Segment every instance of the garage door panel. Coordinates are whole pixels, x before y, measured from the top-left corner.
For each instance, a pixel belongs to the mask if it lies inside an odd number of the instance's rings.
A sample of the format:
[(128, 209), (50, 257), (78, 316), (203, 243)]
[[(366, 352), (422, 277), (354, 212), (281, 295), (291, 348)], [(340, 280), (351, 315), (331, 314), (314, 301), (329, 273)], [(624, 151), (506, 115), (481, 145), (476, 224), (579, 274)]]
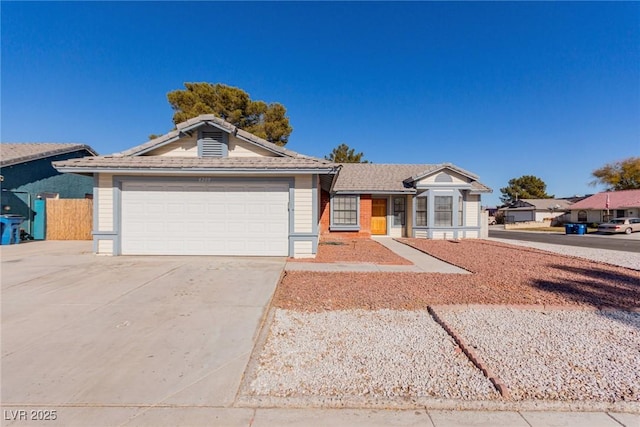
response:
[(124, 182), (122, 189), (122, 254), (239, 255), (261, 255), (284, 256), (288, 255), (288, 239), (289, 217), (288, 213), (289, 191), (288, 184), (281, 182), (265, 182), (248, 184), (239, 182), (218, 183), (214, 182), (181, 184), (166, 182), (162, 183)]
[(238, 203), (238, 202), (234, 200), (235, 201), (229, 201), (227, 205), (227, 212), (233, 215), (240, 215), (245, 213), (246, 207), (244, 203), (246, 203), (247, 202)]

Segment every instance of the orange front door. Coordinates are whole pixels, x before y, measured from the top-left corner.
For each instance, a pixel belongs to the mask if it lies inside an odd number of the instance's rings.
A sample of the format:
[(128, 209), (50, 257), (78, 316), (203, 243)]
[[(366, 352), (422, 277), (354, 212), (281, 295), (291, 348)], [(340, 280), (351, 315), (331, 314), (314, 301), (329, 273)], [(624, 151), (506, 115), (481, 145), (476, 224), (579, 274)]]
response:
[(377, 235), (383, 235), (387, 234), (387, 199), (372, 199), (371, 231), (372, 234)]

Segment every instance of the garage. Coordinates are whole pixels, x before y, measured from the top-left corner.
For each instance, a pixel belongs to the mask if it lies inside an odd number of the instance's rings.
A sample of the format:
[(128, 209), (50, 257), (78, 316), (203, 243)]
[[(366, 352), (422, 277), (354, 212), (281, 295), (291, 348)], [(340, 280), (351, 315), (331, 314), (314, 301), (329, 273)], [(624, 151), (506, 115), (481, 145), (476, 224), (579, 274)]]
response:
[(191, 179), (159, 181), (152, 179), (142, 181), (128, 180), (121, 183), (121, 254), (126, 255), (233, 255), (256, 256), (287, 256), (289, 252), (288, 246), (289, 232), (289, 182), (276, 180), (192, 178)]

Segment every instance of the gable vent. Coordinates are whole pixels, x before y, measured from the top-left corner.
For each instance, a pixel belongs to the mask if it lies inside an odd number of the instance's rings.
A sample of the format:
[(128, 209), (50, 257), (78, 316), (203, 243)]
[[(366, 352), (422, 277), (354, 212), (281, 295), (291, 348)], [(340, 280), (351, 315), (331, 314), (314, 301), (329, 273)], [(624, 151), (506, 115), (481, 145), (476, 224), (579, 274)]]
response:
[(213, 131), (203, 131), (201, 135), (200, 146), (200, 157), (226, 157), (226, 145), (224, 142), (224, 135), (223, 131), (219, 130)]

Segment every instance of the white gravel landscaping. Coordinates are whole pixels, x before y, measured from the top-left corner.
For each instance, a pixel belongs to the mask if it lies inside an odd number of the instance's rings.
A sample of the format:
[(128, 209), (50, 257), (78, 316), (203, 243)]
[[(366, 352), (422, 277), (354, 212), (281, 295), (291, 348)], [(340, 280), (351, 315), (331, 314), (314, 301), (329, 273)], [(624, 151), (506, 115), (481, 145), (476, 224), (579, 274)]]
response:
[(548, 400), (618, 402), (640, 402), (640, 313), (620, 312), (600, 312), (575, 310), (563, 311), (555, 310), (545, 311), (489, 308), (460, 310), (441, 308), (436, 311), (446, 323), (456, 329), (465, 343), (473, 347), (484, 362), (509, 388), (512, 398), (519, 400), (543, 399)]
[(583, 247), (543, 243), (517, 240), (493, 238), (489, 238), (488, 240), (509, 244), (534, 248), (564, 255), (577, 257), (633, 269), (640, 270), (640, 253), (623, 251), (611, 250)]
[(373, 398), (414, 397), (473, 400), (499, 399), (499, 395), (489, 381), (466, 357), (447, 334), (426, 311), (362, 310), (331, 311), (315, 313), (276, 309), (266, 342), (259, 355), (254, 371), (249, 373), (249, 394), (256, 396), (361, 396)]

